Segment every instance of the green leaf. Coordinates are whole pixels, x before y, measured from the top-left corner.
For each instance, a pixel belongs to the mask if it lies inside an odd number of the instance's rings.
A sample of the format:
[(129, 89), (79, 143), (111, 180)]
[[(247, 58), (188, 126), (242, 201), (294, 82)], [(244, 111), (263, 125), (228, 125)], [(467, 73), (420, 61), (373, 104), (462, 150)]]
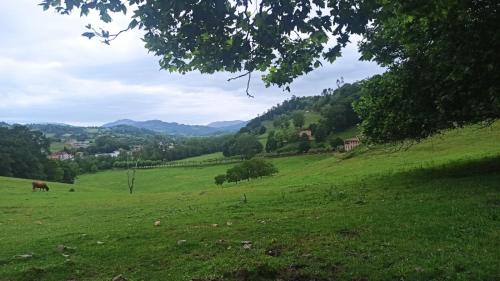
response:
[(82, 34), (82, 36), (87, 37), (88, 39), (92, 39), (95, 35), (96, 36), (94, 32), (86, 32)]

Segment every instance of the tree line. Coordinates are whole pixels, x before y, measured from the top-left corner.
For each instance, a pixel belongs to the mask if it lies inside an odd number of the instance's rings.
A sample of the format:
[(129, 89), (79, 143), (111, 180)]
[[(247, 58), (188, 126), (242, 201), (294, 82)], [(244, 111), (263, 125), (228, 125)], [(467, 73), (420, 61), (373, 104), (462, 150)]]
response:
[(270, 162), (264, 160), (260, 158), (256, 158), (249, 160), (247, 160), (227, 170), (225, 174), (218, 175), (214, 177), (215, 184), (219, 185), (223, 185), (224, 182), (233, 182), (237, 183), (240, 181), (254, 179), (272, 175), (278, 173), (278, 169)]

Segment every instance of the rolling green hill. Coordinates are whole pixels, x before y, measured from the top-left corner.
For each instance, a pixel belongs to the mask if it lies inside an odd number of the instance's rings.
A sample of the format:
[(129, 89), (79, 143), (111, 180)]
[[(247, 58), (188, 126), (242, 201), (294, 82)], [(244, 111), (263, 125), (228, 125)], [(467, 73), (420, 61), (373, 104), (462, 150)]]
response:
[[(32, 192), (30, 181), (10, 178), (0, 178), (0, 280), (110, 280), (119, 273), (129, 280), (440, 280), (495, 280), (499, 278), (500, 242), (500, 122), (490, 127), (472, 127), (448, 132), (409, 147), (380, 146), (359, 148), (350, 154), (324, 154), (271, 159), (281, 172), (276, 176), (218, 187), (213, 182), (213, 177), (225, 171), (231, 165), (194, 168), (168, 168), (137, 171), (136, 194), (128, 194), (125, 171), (113, 171), (81, 176), (75, 185), (50, 183), (50, 192)], [(153, 226), (159, 219), (161, 226)]]
[[(358, 101), (361, 95), (360, 82), (350, 84), (345, 84), (335, 89), (325, 89), (320, 95), (299, 97), (295, 96), (269, 109), (261, 115), (249, 121), (245, 127), (241, 128), (238, 134), (250, 134), (256, 136), (258, 141), (263, 145), (267, 153), (287, 154), (307, 151), (311, 148), (317, 151), (337, 150), (339, 139), (351, 138), (360, 135), (358, 125), (361, 121), (353, 108), (353, 104)], [(310, 130), (312, 139), (306, 141), (310, 143), (300, 146), (301, 137), (303, 130)], [(266, 144), (271, 140), (270, 145)]]

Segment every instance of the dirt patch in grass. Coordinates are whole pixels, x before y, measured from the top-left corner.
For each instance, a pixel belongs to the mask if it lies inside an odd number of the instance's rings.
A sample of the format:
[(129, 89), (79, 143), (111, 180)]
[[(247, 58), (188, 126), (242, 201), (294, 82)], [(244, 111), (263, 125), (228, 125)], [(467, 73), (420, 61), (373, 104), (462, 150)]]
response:
[(31, 267), (21, 274), (20, 279), (21, 280), (39, 281), (43, 280), (43, 278), (46, 272), (43, 268), (33, 267)]
[(265, 254), (266, 252), (266, 255), (274, 257), (278, 257), (282, 255), (283, 251), (283, 246), (279, 245), (274, 245), (267, 248)]
[(308, 267), (300, 264), (294, 264), (289, 266), (277, 269), (275, 269), (267, 265), (260, 265), (253, 269), (242, 268), (232, 272), (225, 273), (222, 277), (209, 279), (199, 278), (190, 279), (193, 281), (330, 281), (334, 279), (328, 279), (323, 277), (308, 273), (304, 270)]
[(344, 228), (345, 229), (341, 229), (336, 232), (339, 235), (346, 238), (354, 238), (359, 236), (359, 233), (355, 230)]

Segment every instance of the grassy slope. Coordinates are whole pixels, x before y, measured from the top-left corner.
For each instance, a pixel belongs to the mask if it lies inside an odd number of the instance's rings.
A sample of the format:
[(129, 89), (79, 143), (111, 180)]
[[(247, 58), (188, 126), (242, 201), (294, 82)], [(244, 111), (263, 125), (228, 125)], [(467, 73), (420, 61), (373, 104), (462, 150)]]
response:
[(182, 162), (199, 161), (204, 161), (218, 159), (224, 158), (224, 155), (221, 153), (223, 152), (215, 152), (217, 153), (206, 154), (204, 155), (187, 158), (177, 161), (178, 162)]
[[(227, 166), (141, 170), (137, 174), (137, 193), (132, 195), (127, 194), (126, 177), (123, 170), (82, 176), (74, 186), (51, 184), (51, 192), (31, 192), (29, 181), (0, 177), (0, 280), (109, 280), (113, 276), (121, 273), (131, 280), (187, 280), (198, 277), (208, 278), (225, 275), (227, 280), (245, 280), (242, 275), (249, 275), (248, 280), (332, 280), (359, 280), (364, 277), (373, 280), (494, 280), (499, 278), (500, 242), (500, 174), (481, 169), (485, 173), (470, 175), (465, 168), (451, 173), (426, 170), (453, 161), (466, 161), (500, 154), (500, 123), (489, 129), (470, 128), (451, 132), (398, 152), (390, 147), (377, 147), (344, 160), (328, 155), (303, 156), (273, 159), (281, 172), (273, 177), (218, 188), (212, 183), (214, 175), (224, 172)], [(58, 243), (73, 247), (68, 260), (55, 250)], [(18, 260), (12, 256), (32, 252), (34, 257), (28, 260)], [(254, 241), (251, 251), (242, 249), (241, 240)], [(160, 227), (154, 227), (153, 222), (159, 218), (162, 222)], [(267, 255), (268, 250), (280, 253), (278, 257)], [(244, 193), (249, 203), (240, 202)], [(188, 240), (179, 246), (177, 240)], [(67, 192), (73, 186), (77, 192)]]

